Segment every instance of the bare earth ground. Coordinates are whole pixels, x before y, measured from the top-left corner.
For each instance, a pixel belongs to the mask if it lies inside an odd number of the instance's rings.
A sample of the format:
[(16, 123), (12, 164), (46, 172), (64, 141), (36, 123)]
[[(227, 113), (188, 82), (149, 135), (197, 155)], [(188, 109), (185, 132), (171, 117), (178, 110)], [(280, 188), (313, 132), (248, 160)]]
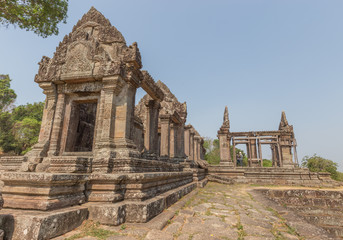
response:
[[(236, 239), (242, 240), (289, 239), (316, 239), (321, 240), (326, 239), (330, 239), (324, 231), (306, 222), (284, 208), (264, 198), (252, 190), (254, 187), (246, 185), (227, 185), (211, 182), (204, 188), (183, 199), (183, 207), (172, 208), (163, 213), (152, 221), (146, 224), (125, 224), (116, 227), (104, 226), (88, 221), (79, 228), (63, 236), (56, 238), (56, 240), (66, 239), (73, 240), (71, 239), (94, 240), (99, 239), (112, 240), (121, 239), (125, 240), (144, 239), (150, 240), (154, 239), (173, 240), (171, 239), (187, 240)], [(166, 225), (161, 222), (166, 219)], [(170, 211), (174, 211), (171, 215), (170, 216)], [(172, 219), (169, 218), (174, 215)]]

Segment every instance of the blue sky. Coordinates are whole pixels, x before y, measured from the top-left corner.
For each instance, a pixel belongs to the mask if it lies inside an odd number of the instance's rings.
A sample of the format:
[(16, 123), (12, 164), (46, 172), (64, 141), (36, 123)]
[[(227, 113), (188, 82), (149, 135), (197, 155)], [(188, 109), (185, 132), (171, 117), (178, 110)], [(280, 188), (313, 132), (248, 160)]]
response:
[[(12, 27), (0, 26), (0, 73), (9, 74), (12, 79), (12, 85), (18, 96), (16, 105), (45, 100), (41, 90), (33, 81), (38, 69), (38, 63), (43, 55), (51, 57), (57, 45), (83, 15), (93, 6), (103, 13), (123, 35), (129, 45), (136, 41), (141, 51), (144, 69), (149, 71), (156, 81), (159, 79), (166, 83), (179, 100), (188, 104), (188, 122), (194, 125), (201, 135), (214, 138), (221, 123), (225, 105), (229, 107), (231, 126), (231, 131), (276, 130), (280, 121), (281, 111), (285, 111), (290, 124), (294, 125), (298, 146), (299, 159), (306, 155), (311, 155), (315, 153), (338, 163), (343, 172), (343, 161), (340, 149), (343, 145), (343, 113), (342, 109), (343, 97), (343, 1), (290, 0), (286, 1), (264, 0), (216, 0), (210, 1), (196, 0), (123, 0), (119, 1), (93, 0), (71, 0), (69, 6), (67, 24), (60, 24), (60, 34), (44, 39), (24, 30)], [(138, 89), (137, 98), (142, 97), (143, 91)]]

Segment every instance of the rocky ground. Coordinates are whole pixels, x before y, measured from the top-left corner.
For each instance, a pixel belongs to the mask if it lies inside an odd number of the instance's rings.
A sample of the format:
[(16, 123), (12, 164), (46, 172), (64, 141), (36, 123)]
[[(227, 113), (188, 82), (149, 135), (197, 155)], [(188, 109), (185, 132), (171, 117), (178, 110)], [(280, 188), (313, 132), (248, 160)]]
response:
[[(316, 239), (320, 240), (325, 239), (330, 239), (325, 232), (306, 222), (284, 208), (275, 204), (253, 191), (254, 187), (245, 185), (225, 185), (211, 182), (204, 188), (183, 199), (183, 206), (177, 207), (163, 213), (154, 220), (146, 224), (125, 224), (115, 227), (101, 226), (89, 221), (85, 223), (78, 229), (63, 236), (56, 238), (56, 240), (66, 239), (73, 240), (71, 239), (94, 240), (99, 239), (112, 240), (121, 239), (125, 240), (144, 239), (150, 240), (157, 239), (170, 240), (174, 239), (185, 240), (191, 240), (232, 239), (257, 240), (276, 239), (280, 240), (285, 239)], [(171, 216), (170, 211), (174, 211)], [(162, 224), (164, 220), (167, 224)]]

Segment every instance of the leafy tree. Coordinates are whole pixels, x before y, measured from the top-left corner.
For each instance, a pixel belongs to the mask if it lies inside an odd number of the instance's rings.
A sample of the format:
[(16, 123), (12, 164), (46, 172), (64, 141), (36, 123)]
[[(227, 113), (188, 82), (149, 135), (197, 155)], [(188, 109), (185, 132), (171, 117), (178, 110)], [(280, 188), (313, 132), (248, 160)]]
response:
[(27, 117), (34, 119), (38, 121), (41, 121), (42, 119), (44, 104), (44, 102), (36, 102), (38, 103), (29, 104), (29, 103), (25, 105), (21, 105), (13, 109), (12, 113), (12, 117), (14, 121), (21, 121), (25, 118), (29, 118)]
[(40, 129), (41, 122), (33, 118), (27, 117), (26, 116), (23, 120), (15, 122), (14, 126), (13, 127), (13, 133), (15, 141), (15, 148), (14, 150), (16, 154), (24, 154), (31, 149), (29, 148), (36, 143), (37, 143)]
[(327, 172), (331, 173), (331, 178), (338, 181), (341, 175), (340, 174), (337, 170), (338, 164), (332, 161), (321, 157), (314, 154), (313, 156), (309, 157), (310, 156), (305, 156), (302, 160), (302, 165), (303, 167), (307, 167), (311, 172)]
[(10, 88), (10, 84), (11, 80), (9, 77), (9, 75), (0, 75), (0, 112), (6, 111), (10, 109), (9, 108), (14, 102), (17, 96), (14, 91), (14, 90)]
[(22, 29), (26, 29), (28, 31), (32, 31), (40, 36), (45, 37), (55, 34), (56, 36), (58, 33), (58, 29), (57, 24), (62, 21), (66, 23), (67, 14), (68, 6), (68, 0), (2, 0), (0, 3), (0, 24), (7, 25), (13, 24), (17, 26)]
[(9, 152), (14, 151), (15, 147), (14, 146), (14, 137), (12, 133), (13, 122), (11, 118), (11, 113), (7, 112), (0, 112), (0, 149), (4, 152)]
[(263, 167), (272, 167), (272, 161), (267, 159), (263, 159)]
[(44, 105), (44, 102), (23, 105), (10, 109), (16, 97), (15, 91), (10, 88), (10, 79), (8, 75), (0, 75), (0, 150), (6, 153), (25, 154), (29, 150), (31, 146), (37, 142), (41, 124)]
[(220, 160), (220, 156), (219, 141), (218, 139), (205, 138), (204, 143), (204, 145), (203, 145), (206, 150), (205, 159), (208, 163), (213, 164), (219, 164)]
[[(205, 138), (204, 143), (204, 145), (203, 145), (206, 150), (205, 159), (208, 163), (213, 164), (219, 164), (220, 162), (220, 151), (219, 140), (217, 139)], [(236, 154), (240, 152), (242, 153), (243, 157), (243, 166), (247, 166), (248, 164), (247, 156), (246, 155), (242, 149), (236, 148)], [(230, 145), (231, 159), (233, 159), (233, 147), (231, 146)]]

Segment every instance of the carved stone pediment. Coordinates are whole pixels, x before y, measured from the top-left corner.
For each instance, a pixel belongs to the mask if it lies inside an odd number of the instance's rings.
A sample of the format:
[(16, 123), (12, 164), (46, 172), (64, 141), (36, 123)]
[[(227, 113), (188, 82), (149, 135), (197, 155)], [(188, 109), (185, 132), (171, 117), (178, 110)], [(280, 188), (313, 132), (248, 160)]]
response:
[[(52, 59), (45, 57), (41, 60), (38, 74), (36, 75), (35, 82), (41, 82), (50, 81), (54, 82), (74, 80), (97, 80), (103, 77), (116, 75), (129, 76), (132, 71), (137, 72), (142, 66), (140, 53), (136, 42), (128, 47), (123, 36), (102, 14), (92, 7), (74, 27), (72, 32), (64, 37), (63, 41), (59, 45), (56, 50)], [(141, 74), (135, 74), (139, 79), (135, 79), (136, 82), (140, 83)], [(128, 68), (125, 65), (133, 66), (134, 69)]]
[(65, 64), (62, 67), (62, 71), (61, 78), (62, 80), (69, 79), (75, 79), (80, 78), (91, 77), (93, 72), (94, 64), (91, 58), (90, 51), (90, 47), (88, 43), (78, 42), (75, 43), (68, 48), (68, 51)]

